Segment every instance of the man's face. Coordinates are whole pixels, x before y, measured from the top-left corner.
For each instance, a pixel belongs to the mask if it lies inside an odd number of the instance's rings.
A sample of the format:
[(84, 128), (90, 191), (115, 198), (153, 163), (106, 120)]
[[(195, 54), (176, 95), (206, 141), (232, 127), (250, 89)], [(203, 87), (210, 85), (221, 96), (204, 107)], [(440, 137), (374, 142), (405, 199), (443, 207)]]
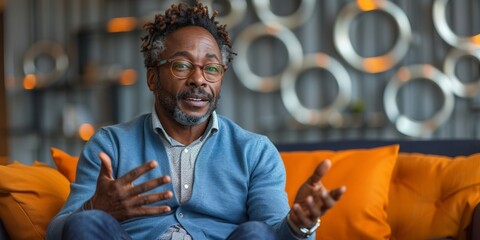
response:
[(222, 59), (219, 48), (214, 38), (208, 31), (201, 27), (189, 26), (175, 31), (168, 35), (165, 40), (166, 50), (160, 55), (162, 60), (187, 60), (194, 64), (193, 71), (189, 77), (184, 79), (179, 79), (172, 74), (171, 68), (172, 63), (166, 63), (154, 69), (149, 70), (148, 83), (150, 90), (155, 94), (157, 114), (174, 120), (182, 125), (187, 126), (195, 125), (205, 122), (216, 108), (221, 87), (221, 80), (213, 83), (206, 80), (200, 66), (210, 63), (222, 63)]

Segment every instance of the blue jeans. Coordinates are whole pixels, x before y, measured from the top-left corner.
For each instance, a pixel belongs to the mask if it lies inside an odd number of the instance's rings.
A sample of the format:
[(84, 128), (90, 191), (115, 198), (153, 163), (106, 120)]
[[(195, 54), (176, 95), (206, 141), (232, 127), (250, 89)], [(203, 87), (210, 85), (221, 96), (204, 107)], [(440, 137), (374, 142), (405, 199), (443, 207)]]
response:
[(93, 239), (91, 240), (99, 239), (110, 239), (127, 240), (131, 239), (130, 237), (122, 227), (120, 223), (114, 218), (111, 215), (99, 210), (90, 210), (71, 214), (67, 219), (64, 226), (62, 235), (62, 239), (77, 240)]
[[(124, 240), (131, 239), (122, 227), (120, 223), (110, 215), (102, 211), (96, 210), (89, 210), (75, 213), (68, 217), (65, 223), (62, 235), (62, 239), (66, 239), (73, 240), (77, 239), (81, 240), (86, 239), (119, 239)], [(253, 239), (266, 240), (273, 240), (277, 239), (276, 234), (270, 226), (262, 222), (254, 221), (247, 222), (240, 225), (232, 232), (228, 238), (228, 240), (249, 240)]]
[(263, 240), (274, 240), (278, 238), (272, 227), (262, 222), (256, 221), (249, 221), (251, 222), (246, 222), (240, 225), (232, 232), (228, 238), (228, 240), (250, 240), (254, 239)]

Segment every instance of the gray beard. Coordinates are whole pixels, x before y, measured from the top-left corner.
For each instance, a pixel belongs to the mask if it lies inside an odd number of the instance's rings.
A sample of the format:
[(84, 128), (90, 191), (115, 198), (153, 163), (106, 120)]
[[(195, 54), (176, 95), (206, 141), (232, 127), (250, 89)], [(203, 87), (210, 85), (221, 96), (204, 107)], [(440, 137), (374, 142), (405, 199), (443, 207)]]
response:
[(173, 96), (169, 94), (163, 90), (160, 84), (158, 84), (156, 89), (155, 94), (156, 99), (162, 107), (175, 121), (184, 126), (192, 126), (200, 124), (205, 122), (211, 115), (216, 108), (219, 100), (221, 96), (213, 97), (211, 104), (208, 111), (205, 115), (198, 117), (189, 115), (182, 111), (178, 106), (178, 101), (180, 101), (180, 96)]
[(173, 118), (179, 123), (182, 125), (187, 126), (191, 126), (200, 124), (206, 121), (210, 116), (214, 109), (212, 109), (212, 111), (208, 113), (203, 116), (199, 117), (190, 116), (185, 113), (182, 111), (177, 107), (176, 107), (173, 114)]

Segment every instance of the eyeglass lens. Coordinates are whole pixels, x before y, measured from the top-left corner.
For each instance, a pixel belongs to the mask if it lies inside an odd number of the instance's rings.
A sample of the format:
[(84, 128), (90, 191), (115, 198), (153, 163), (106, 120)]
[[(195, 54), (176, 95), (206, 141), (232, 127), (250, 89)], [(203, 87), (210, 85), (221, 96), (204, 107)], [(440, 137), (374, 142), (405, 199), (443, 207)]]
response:
[[(188, 61), (179, 60), (171, 63), (171, 69), (173, 74), (177, 77), (181, 79), (187, 78), (188, 77), (192, 74), (194, 70), (194, 66), (192, 63)], [(203, 72), (204, 77), (209, 81), (214, 82), (215, 82), (221, 79), (223, 75), (223, 70), (224, 72), (222, 65), (214, 63), (210, 63), (203, 66), (200, 66)]]

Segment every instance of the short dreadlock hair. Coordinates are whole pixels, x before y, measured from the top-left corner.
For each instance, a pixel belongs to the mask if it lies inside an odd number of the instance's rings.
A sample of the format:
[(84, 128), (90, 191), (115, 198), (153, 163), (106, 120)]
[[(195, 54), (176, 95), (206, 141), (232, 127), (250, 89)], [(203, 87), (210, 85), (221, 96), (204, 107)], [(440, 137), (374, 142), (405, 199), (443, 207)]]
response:
[(144, 24), (144, 28), (149, 34), (141, 38), (142, 42), (141, 48), (144, 58), (144, 64), (146, 68), (158, 66), (159, 60), (159, 54), (165, 50), (165, 38), (171, 33), (183, 27), (190, 26), (197, 26), (202, 27), (211, 33), (218, 45), (222, 55), (223, 64), (230, 64), (235, 54), (232, 50), (232, 45), (225, 25), (219, 25), (218, 21), (215, 21), (215, 17), (219, 14), (216, 10), (210, 18), (208, 9), (209, 8), (196, 0), (192, 6), (186, 3), (173, 4), (173, 5), (165, 11), (164, 15), (160, 14), (155, 15), (155, 21)]

